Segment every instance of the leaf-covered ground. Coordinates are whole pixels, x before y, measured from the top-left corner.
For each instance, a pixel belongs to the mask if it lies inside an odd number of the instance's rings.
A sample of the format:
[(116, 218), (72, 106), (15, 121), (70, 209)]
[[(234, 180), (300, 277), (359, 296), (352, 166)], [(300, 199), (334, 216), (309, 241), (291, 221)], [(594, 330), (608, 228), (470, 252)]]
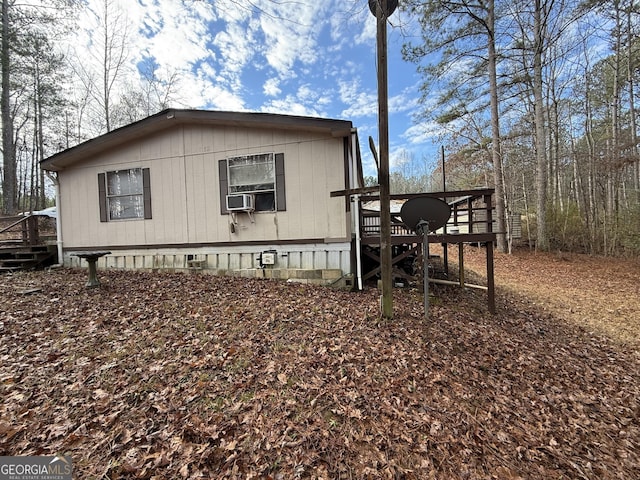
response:
[[(0, 276), (0, 455), (71, 454), (77, 479), (191, 478), (332, 479), (640, 479), (640, 385), (638, 264), (631, 262), (614, 269), (611, 259), (589, 259), (591, 280), (580, 283), (568, 271), (574, 268), (579, 276), (582, 263), (549, 255), (496, 256), (497, 315), (487, 313), (485, 292), (435, 286), (429, 321), (424, 320), (421, 290), (396, 290), (394, 322), (379, 322), (379, 294), (373, 288), (358, 294), (286, 282), (193, 275), (102, 271), (100, 289), (85, 289), (86, 272), (65, 269)], [(468, 265), (481, 271), (483, 254), (469, 250)], [(610, 330), (593, 327), (606, 322), (621, 326)], [(627, 292), (624, 298), (613, 297), (608, 289)]]
[[(640, 345), (640, 258), (607, 258), (559, 252), (548, 254), (523, 249), (512, 255), (498, 255), (495, 262), (495, 278), (498, 285), (516, 294), (524, 294), (544, 309), (552, 311), (561, 318), (624, 342)], [(465, 256), (466, 263), (483, 274), (486, 270), (483, 250), (467, 248)], [(457, 252), (451, 257), (457, 260)]]

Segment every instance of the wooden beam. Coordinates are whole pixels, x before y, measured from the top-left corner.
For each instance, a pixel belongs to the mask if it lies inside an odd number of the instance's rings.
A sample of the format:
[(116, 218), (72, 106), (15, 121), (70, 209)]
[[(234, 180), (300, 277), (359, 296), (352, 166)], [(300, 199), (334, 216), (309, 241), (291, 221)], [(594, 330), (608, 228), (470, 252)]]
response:
[[(400, 276), (404, 278), (411, 278), (412, 276), (398, 270), (394, 265), (400, 261), (403, 260), (413, 254), (417, 254), (418, 250), (421, 248), (417, 245), (397, 256), (392, 259), (392, 271), (395, 276)], [(381, 270), (381, 257), (369, 250), (363, 250), (363, 254), (377, 262), (378, 266), (372, 270), (368, 272), (363, 276), (363, 280), (365, 280), (380, 272)]]
[(350, 196), (359, 194), (360, 195), (369, 193), (374, 192), (378, 192), (381, 188), (378, 186), (373, 186), (369, 187), (365, 187), (352, 189), (348, 189), (330, 192), (330, 197)]
[[(456, 198), (469, 196), (473, 199), (479, 198), (485, 195), (491, 195), (494, 193), (494, 189), (476, 189), (474, 190), (464, 190), (441, 192), (429, 192), (406, 194), (393, 194), (389, 196), (393, 200), (407, 200), (418, 197), (449, 198)], [(371, 195), (365, 199), (368, 200), (379, 200), (379, 195)]]
[[(483, 243), (495, 240), (495, 233), (491, 233), (451, 234), (436, 235), (436, 234), (429, 235), (429, 243), (444, 243), (451, 244), (474, 243)], [(391, 242), (394, 245), (410, 244), (421, 243), (421, 237), (416, 235), (392, 235)], [(380, 245), (380, 236), (366, 235), (368, 236), (362, 236), (361, 241), (363, 245)]]

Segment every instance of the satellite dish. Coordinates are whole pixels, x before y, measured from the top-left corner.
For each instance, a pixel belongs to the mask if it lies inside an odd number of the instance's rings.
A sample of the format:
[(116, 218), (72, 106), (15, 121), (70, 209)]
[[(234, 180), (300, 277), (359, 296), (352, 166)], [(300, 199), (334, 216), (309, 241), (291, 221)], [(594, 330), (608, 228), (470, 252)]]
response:
[[(386, 0), (387, 11), (385, 12), (385, 16), (388, 17), (393, 14), (396, 9), (398, 5), (398, 0)], [(377, 18), (377, 4), (380, 3), (381, 7), (384, 8), (385, 0), (370, 0), (368, 2), (371, 13)]]
[(403, 204), (400, 213), (402, 219), (406, 226), (415, 231), (421, 221), (427, 221), (429, 226), (429, 231), (434, 231), (444, 226), (447, 222), (451, 214), (451, 208), (447, 203), (437, 198), (431, 197), (417, 197), (409, 200)]

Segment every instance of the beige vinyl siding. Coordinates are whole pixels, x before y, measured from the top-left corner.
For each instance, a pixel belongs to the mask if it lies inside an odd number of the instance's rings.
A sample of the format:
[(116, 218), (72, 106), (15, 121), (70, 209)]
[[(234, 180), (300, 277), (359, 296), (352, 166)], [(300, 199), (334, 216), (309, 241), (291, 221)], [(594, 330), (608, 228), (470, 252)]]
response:
[(207, 179), (213, 178), (211, 168), (214, 163), (212, 156), (199, 154), (188, 157), (185, 161), (185, 174), (187, 195), (186, 202), (188, 237), (197, 239), (208, 238), (217, 238), (217, 232), (215, 227), (209, 219), (212, 211), (216, 209), (218, 200), (214, 195), (213, 189), (207, 187), (210, 182)]
[[(185, 199), (187, 195), (185, 182), (184, 157), (174, 157), (154, 161), (149, 164), (151, 179), (151, 193), (153, 209), (152, 214), (152, 219), (141, 223), (150, 223), (144, 228), (147, 233), (144, 243), (180, 243), (189, 242), (187, 226), (187, 212)], [(112, 222), (102, 223), (107, 229)]]
[[(83, 162), (81, 166), (59, 172), (62, 189), (61, 210), (65, 249), (82, 247), (233, 242), (325, 239), (331, 242), (345, 240), (348, 236), (348, 222), (343, 197), (331, 198), (328, 192), (343, 189), (345, 184), (343, 139), (318, 133), (278, 130), (186, 125), (163, 131)], [(231, 215), (220, 215), (218, 162), (229, 157), (270, 152), (283, 153), (287, 198), (287, 210), (280, 212), (256, 212), (251, 218), (243, 213), (235, 215), (239, 226), (233, 234), (230, 229)], [(150, 168), (152, 219), (99, 222), (98, 173), (129, 168)]]

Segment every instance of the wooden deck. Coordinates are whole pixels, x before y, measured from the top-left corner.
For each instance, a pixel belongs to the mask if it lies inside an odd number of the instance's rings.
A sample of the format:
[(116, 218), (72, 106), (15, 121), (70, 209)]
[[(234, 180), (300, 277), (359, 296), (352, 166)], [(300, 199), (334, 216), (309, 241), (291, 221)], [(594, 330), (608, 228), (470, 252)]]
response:
[[(443, 245), (443, 262), (444, 276), (448, 278), (449, 270), (448, 245), (458, 245), (458, 280), (455, 282), (445, 279), (429, 278), (430, 282), (451, 284), (486, 290), (489, 311), (495, 313), (493, 250), (497, 235), (493, 231), (493, 208), (492, 201), (493, 189), (472, 190), (398, 195), (391, 195), (391, 221), (392, 275), (394, 279), (415, 280), (415, 274), (409, 266), (416, 263), (423, 265), (422, 250), (423, 237), (408, 229), (400, 217), (400, 207), (407, 200), (417, 197), (434, 197), (445, 201), (451, 206), (451, 214), (448, 224), (428, 236), (429, 243)], [(359, 229), (358, 236), (361, 253), (361, 269), (360, 274), (363, 281), (377, 277), (381, 270), (379, 251), (381, 242), (380, 225), (379, 196), (370, 194), (359, 196)], [(465, 282), (463, 244), (476, 244), (485, 248), (487, 263), (486, 285), (474, 285)]]
[(55, 236), (51, 237), (44, 224), (51, 219), (40, 215), (23, 215), (25, 216), (0, 217), (0, 272), (10, 272), (44, 267), (55, 263), (57, 253), (55, 243)]

